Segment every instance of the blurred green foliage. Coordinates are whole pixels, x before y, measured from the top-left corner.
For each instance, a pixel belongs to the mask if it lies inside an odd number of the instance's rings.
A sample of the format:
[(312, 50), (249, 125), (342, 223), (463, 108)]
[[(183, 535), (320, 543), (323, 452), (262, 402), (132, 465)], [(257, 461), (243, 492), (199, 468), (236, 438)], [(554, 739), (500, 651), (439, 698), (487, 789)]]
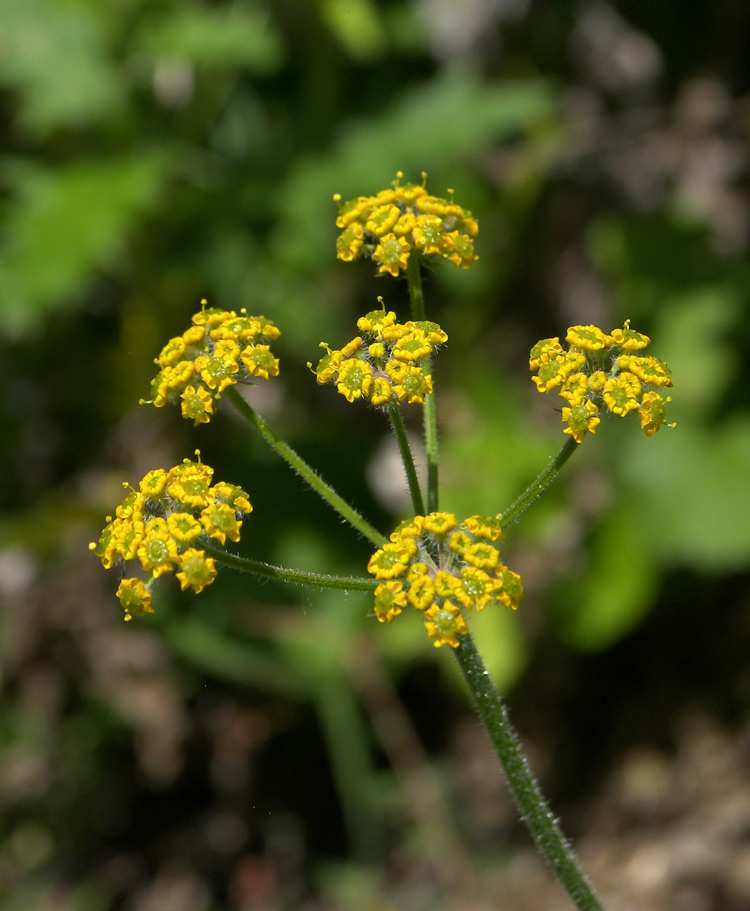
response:
[[(597, 653), (615, 647), (670, 602), (670, 579), (687, 571), (707, 580), (747, 572), (750, 554), (747, 239), (750, 213), (739, 188), (748, 175), (747, 127), (734, 100), (748, 89), (744, 50), (720, 52), (731, 3), (700, 10), (708, 23), (702, 56), (684, 54), (691, 17), (676, 3), (614, 15), (613, 34), (647, 49), (640, 70), (601, 65), (585, 9), (571, 2), (477, 6), (459, 28), (446, 5), (414, 2), (101, 0), (0, 0), (0, 421), (0, 578), (3, 685), (0, 731), (0, 911), (44, 907), (145, 909), (171, 883), (184, 883), (184, 909), (242, 908), (264, 872), (287, 870), (289, 886), (276, 885), (276, 906), (299, 907), (317, 872), (330, 896), (366, 879), (375, 895), (388, 888), (369, 868), (395, 844), (422, 844), (430, 819), (402, 805), (409, 764), (383, 742), (369, 689), (376, 671), (399, 689), (427, 752), (440, 753), (448, 719), (466, 708), (450, 657), (428, 649), (420, 624), (376, 628), (365, 597), (296, 592), (229, 576), (194, 600), (166, 590), (155, 618), (123, 630), (113, 590), (85, 548), (120, 497), (118, 483), (202, 450), (204, 459), (248, 490), (256, 510), (243, 531), (242, 552), (269, 561), (334, 572), (362, 572), (368, 551), (228, 414), (194, 431), (172, 414), (140, 408), (157, 351), (168, 337), (182, 331), (200, 301), (267, 314), (283, 329), (282, 376), (270, 391), (258, 389), (258, 407), (310, 462), (384, 531), (400, 520), (407, 501), (381, 495), (402, 480), (389, 469), (390, 436), (379, 417), (316, 387), (307, 369), (321, 340), (342, 344), (378, 295), (405, 314), (406, 285), (376, 280), (367, 265), (336, 262), (333, 196), (377, 192), (400, 170), (442, 196), (448, 189), (480, 219), (479, 261), (469, 273), (439, 267), (426, 276), (428, 309), (450, 335), (437, 366), (442, 443), (442, 505), (461, 514), (503, 510), (563, 442), (558, 416), (527, 380), (526, 352), (536, 340), (591, 321), (610, 329), (629, 317), (674, 371), (673, 430), (647, 440), (633, 426), (601, 425), (547, 495), (508, 534), (508, 562), (525, 574), (528, 600), (519, 615), (481, 615), (477, 637), (501, 689), (511, 691), (540, 646)], [(421, 884), (410, 907), (438, 907), (438, 895)], [(697, 188), (691, 158), (716, 163)], [(331, 875), (335, 856), (361, 864)]]

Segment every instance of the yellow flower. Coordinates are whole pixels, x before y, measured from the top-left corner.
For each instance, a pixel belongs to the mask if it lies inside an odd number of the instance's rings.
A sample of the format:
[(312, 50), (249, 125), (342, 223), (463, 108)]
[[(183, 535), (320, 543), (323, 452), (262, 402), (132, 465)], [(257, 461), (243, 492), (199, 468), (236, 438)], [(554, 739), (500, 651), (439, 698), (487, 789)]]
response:
[(207, 389), (190, 385), (180, 394), (183, 401), (181, 412), (184, 417), (194, 420), (194, 426), (208, 422), (213, 411), (213, 398)]
[(458, 525), (455, 515), (445, 512), (434, 512), (424, 518), (424, 529), (431, 534), (441, 537), (445, 536)]
[(494, 599), (494, 594), (501, 586), (500, 582), (481, 569), (470, 567), (464, 567), (461, 571), (461, 579), (460, 586), (457, 596), (464, 607), (468, 609), (475, 607), (477, 611), (482, 611)]
[(590, 352), (596, 352), (604, 349), (610, 347), (612, 339), (605, 334), (602, 330), (595, 326), (591, 325), (587, 326), (575, 326), (569, 328), (566, 337), (566, 341), (571, 345)]
[(370, 197), (359, 197), (342, 204), (340, 195), (333, 196), (339, 207), (336, 225), (342, 231), (336, 242), (337, 257), (344, 261), (351, 261), (360, 255), (369, 254), (379, 265), (379, 273), (388, 273), (396, 277), (406, 267), (410, 253), (415, 251), (423, 256), (441, 256), (460, 268), (466, 268), (476, 261), (472, 239), (478, 234), (478, 224), (469, 211), (453, 202), (429, 195), (424, 185), (399, 184), (403, 175), (399, 172), (391, 188)]
[[(652, 391), (644, 395), (640, 405), (641, 427), (647, 436), (651, 436), (655, 433), (659, 431), (666, 421), (666, 415), (665, 404), (671, 401), (671, 396), (664, 399), (657, 393)], [(675, 427), (674, 423), (666, 426)]]
[(176, 573), (176, 577), (180, 582), (182, 590), (192, 587), (196, 594), (200, 593), (203, 589), (213, 581), (217, 574), (214, 559), (205, 555), (205, 551), (192, 548), (180, 555), (179, 562), (182, 571)]
[(598, 414), (599, 409), (593, 402), (588, 401), (568, 407), (562, 407), (562, 420), (568, 424), (563, 433), (571, 435), (579, 445), (587, 432), (594, 434), (600, 421)]
[(623, 372), (605, 381), (602, 391), (602, 397), (609, 410), (614, 414), (624, 416), (638, 408), (642, 388), (641, 383), (633, 373)]
[(377, 407), (387, 406), (393, 399), (393, 388), (387, 377), (382, 375), (374, 377), (370, 390), (369, 397), (372, 404)]
[(146, 613), (153, 613), (152, 600), (150, 595), (141, 579), (124, 579), (120, 584), (116, 594), (125, 612), (125, 620), (129, 621), (135, 616), (141, 616)]
[(532, 371), (538, 370), (540, 366), (558, 355), (562, 355), (564, 350), (559, 342), (559, 338), (555, 338), (543, 339), (533, 346), (530, 352), (529, 366)]
[(137, 555), (144, 569), (152, 574), (152, 578), (157, 578), (161, 575), (172, 570), (179, 553), (177, 545), (171, 534), (166, 520), (162, 518), (154, 518), (148, 524), (145, 535), (137, 551)]
[(424, 404), (425, 396), (433, 392), (431, 376), (425, 375), (423, 367), (409, 366), (402, 375), (399, 382), (394, 384), (393, 391), (400, 402), (405, 401), (410, 404)]
[(269, 379), (270, 376), (277, 376), (279, 373), (279, 359), (274, 357), (268, 345), (251, 345), (246, 347), (241, 356), (241, 361), (247, 368), (251, 376), (258, 378)]
[(498, 575), (502, 588), (496, 593), (496, 598), (509, 609), (513, 610), (517, 610), (523, 595), (523, 587), (522, 580), (520, 575), (510, 570), (505, 566), (498, 566), (495, 571)]
[(213, 414), (213, 404), (228, 386), (253, 378), (267, 379), (279, 373), (279, 362), (270, 351), (270, 342), (279, 337), (280, 333), (276, 326), (263, 316), (249, 316), (243, 309), (240, 313), (209, 308), (203, 300), (201, 311), (192, 317), (193, 325), (179, 337), (170, 340), (156, 360), (160, 370), (151, 382), (151, 400), (146, 402), (158, 407), (181, 400), (181, 412), (184, 417), (194, 421), (195, 425), (208, 422)]
[(382, 310), (372, 311), (359, 319), (357, 325), (363, 335), (355, 337), (340, 350), (331, 350), (327, 343), (320, 344), (327, 351), (314, 371), (319, 384), (334, 382), (339, 392), (351, 402), (364, 397), (377, 407), (385, 407), (394, 402), (424, 405), (425, 398), (433, 389), (427, 358), (437, 346), (447, 340), (447, 335), (435, 322), (421, 321), (410, 321), (404, 324), (397, 323), (395, 313)]
[(426, 628), (430, 639), (435, 647), (440, 647), (447, 645), (456, 648), (459, 644), (458, 636), (469, 632), (465, 621), (458, 608), (449, 601), (445, 601), (442, 606), (433, 605), (425, 611), (424, 615)]
[(367, 362), (354, 357), (342, 362), (336, 385), (338, 390), (350, 402), (368, 394), (373, 378), (372, 366)]
[(218, 503), (205, 508), (201, 515), (201, 522), (207, 534), (224, 545), (227, 537), (236, 543), (239, 539), (242, 522), (237, 519), (235, 509), (226, 503)]
[(629, 320), (627, 320), (622, 329), (614, 329), (611, 335), (613, 342), (621, 348), (628, 351), (639, 350), (647, 347), (651, 340), (649, 337), (630, 329)]
[(377, 619), (381, 622), (391, 623), (395, 617), (399, 615), (406, 606), (407, 595), (402, 582), (398, 581), (388, 581), (382, 583), (375, 589), (374, 598), (374, 608)]
[[(605, 407), (611, 413), (621, 417), (637, 411), (641, 414), (642, 426), (647, 435), (652, 435), (664, 422), (662, 404), (645, 387), (673, 386), (669, 368), (654, 356), (633, 354), (650, 344), (650, 339), (630, 328), (628, 320), (623, 327), (616, 329), (609, 336), (594, 325), (569, 327), (565, 341), (571, 346), (566, 352), (557, 338), (543, 339), (531, 349), (529, 362), (538, 391), (544, 393), (556, 388), (568, 405), (562, 409), (563, 420), (568, 426), (563, 430), (580, 444), (586, 433), (594, 433), (600, 421), (599, 414)], [(654, 407), (653, 421), (648, 412)]]
[(140, 492), (130, 488), (124, 500), (117, 508), (115, 518), (109, 518), (98, 543), (89, 544), (107, 570), (117, 561), (138, 560), (143, 571), (151, 575), (146, 585), (136, 579), (125, 580), (117, 593), (126, 611), (126, 619), (152, 609), (149, 588), (154, 579), (174, 571), (183, 589), (190, 587), (198, 593), (216, 577), (216, 567), (213, 559), (193, 544), (204, 534), (224, 544), (227, 538), (237, 542), (242, 524), (241, 516), (253, 511), (246, 492), (236, 485), (221, 481), (211, 487), (213, 469), (199, 461), (186, 460), (168, 471), (158, 469), (147, 473), (140, 483)]
[(387, 543), (372, 556), (368, 563), (368, 571), (378, 579), (386, 580), (405, 573), (411, 553), (399, 544)]
[(589, 382), (589, 377), (583, 372), (579, 372), (571, 375), (566, 379), (559, 391), (559, 395), (563, 398), (571, 405), (579, 405), (583, 403), (590, 391)]
[(428, 575), (422, 575), (410, 582), (408, 597), (409, 602), (418, 610), (423, 611), (433, 603), (436, 594), (435, 581)]
[[(368, 571), (378, 579), (394, 580), (393, 591), (382, 594), (382, 600), (376, 600), (376, 617), (391, 621), (408, 606), (422, 613), (430, 639), (437, 645), (459, 646), (459, 636), (469, 631), (461, 610), (483, 610), (494, 602), (516, 609), (523, 593), (520, 577), (499, 562), (498, 541), (502, 538), (501, 517), (471, 516), (460, 524), (453, 513), (437, 512), (404, 521), (391, 533), (389, 543), (375, 553), (369, 561)], [(393, 602), (397, 609), (390, 610)]]
[(382, 237), (373, 254), (373, 260), (380, 263), (379, 273), (388, 273), (397, 278), (400, 271), (406, 269), (410, 251), (409, 241), (403, 237), (398, 237), (390, 232)]
[(203, 528), (200, 522), (189, 512), (175, 512), (168, 516), (167, 521), (167, 525), (170, 533), (175, 540), (181, 544), (186, 544), (192, 542), (203, 533)]

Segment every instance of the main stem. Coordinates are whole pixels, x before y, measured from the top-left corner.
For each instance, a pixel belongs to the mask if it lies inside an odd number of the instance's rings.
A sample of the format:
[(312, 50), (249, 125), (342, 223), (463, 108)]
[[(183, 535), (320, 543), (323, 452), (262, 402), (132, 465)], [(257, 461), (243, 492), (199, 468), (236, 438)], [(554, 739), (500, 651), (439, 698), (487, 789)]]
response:
[(254, 426), (263, 437), (291, 467), (297, 473), (348, 522), (366, 538), (377, 547), (380, 547), (388, 540), (362, 517), (293, 450), (286, 442), (281, 439), (239, 393), (234, 387), (228, 387), (224, 393), (241, 414)]
[(604, 911), (604, 908), (580, 867), (573, 851), (558, 825), (522, 752), (520, 743), (510, 721), (506, 707), (499, 695), (469, 633), (460, 637), (460, 644), (454, 651), (462, 672), (472, 694), (481, 717), (504, 771), (510, 788), (523, 820), (534, 838), (539, 850), (579, 911)]
[[(427, 464), (427, 508), (430, 513), (438, 510), (438, 444), (436, 406), (434, 392), (425, 396), (424, 413), (424, 427)], [(412, 251), (407, 263), (406, 271), (413, 319), (418, 322), (426, 319), (420, 272), (419, 257), (416, 251)], [(427, 357), (421, 362), (425, 368), (425, 373), (431, 375), (431, 358)]]

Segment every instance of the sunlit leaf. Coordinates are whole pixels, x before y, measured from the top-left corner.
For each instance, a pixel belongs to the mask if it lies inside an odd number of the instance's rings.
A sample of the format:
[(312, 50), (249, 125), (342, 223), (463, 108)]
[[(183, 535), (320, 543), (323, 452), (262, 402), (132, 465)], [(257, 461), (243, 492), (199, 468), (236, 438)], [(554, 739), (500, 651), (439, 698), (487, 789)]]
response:
[(0, 250), (0, 284), (4, 288), (0, 303), (0, 324), (13, 333), (30, 329), (44, 312), (64, 304), (67, 299), (81, 291), (97, 270), (109, 267), (124, 247), (128, 233), (137, 219), (152, 203), (165, 175), (166, 158), (158, 152), (137, 155), (129, 154), (102, 161), (78, 160), (74, 163), (50, 168), (25, 165), (15, 167), (16, 180), (14, 198), (7, 208), (3, 226), (7, 242)]

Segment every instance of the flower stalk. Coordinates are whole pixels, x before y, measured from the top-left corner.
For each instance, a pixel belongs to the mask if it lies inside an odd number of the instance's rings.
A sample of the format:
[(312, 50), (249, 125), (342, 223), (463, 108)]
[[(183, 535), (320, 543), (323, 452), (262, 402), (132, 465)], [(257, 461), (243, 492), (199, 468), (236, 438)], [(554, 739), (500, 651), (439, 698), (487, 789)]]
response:
[[(438, 443), (436, 405), (434, 392), (425, 396), (424, 409), (424, 432), (427, 463), (427, 508), (429, 512), (438, 511)], [(412, 316), (414, 320), (425, 320), (425, 309), (421, 278), (419, 256), (415, 253), (409, 257), (406, 269)], [(428, 357), (423, 360), (423, 366), (426, 374), (432, 375), (432, 358)]]
[(374, 591), (378, 584), (375, 580), (359, 577), (350, 577), (322, 574), (282, 567), (239, 556), (209, 545), (203, 545), (203, 549), (218, 563), (240, 571), (275, 580), (308, 587), (348, 591)]
[(329, 485), (283, 440), (277, 435), (265, 421), (233, 387), (229, 387), (224, 393), (238, 411), (250, 422), (266, 441), (288, 464), (298, 474), (335, 510), (351, 525), (373, 544), (380, 546), (387, 540), (358, 513)]
[(569, 438), (554, 457), (538, 476), (501, 516), (501, 524), (504, 528), (517, 521), (520, 517), (529, 507), (556, 478), (562, 468), (574, 451), (579, 447), (575, 439)]
[(424, 514), (424, 503), (414, 460), (403, 419), (398, 406), (391, 404), (389, 408), (389, 417), (393, 431), (397, 441), (410, 493), (415, 514), (420, 515)]

